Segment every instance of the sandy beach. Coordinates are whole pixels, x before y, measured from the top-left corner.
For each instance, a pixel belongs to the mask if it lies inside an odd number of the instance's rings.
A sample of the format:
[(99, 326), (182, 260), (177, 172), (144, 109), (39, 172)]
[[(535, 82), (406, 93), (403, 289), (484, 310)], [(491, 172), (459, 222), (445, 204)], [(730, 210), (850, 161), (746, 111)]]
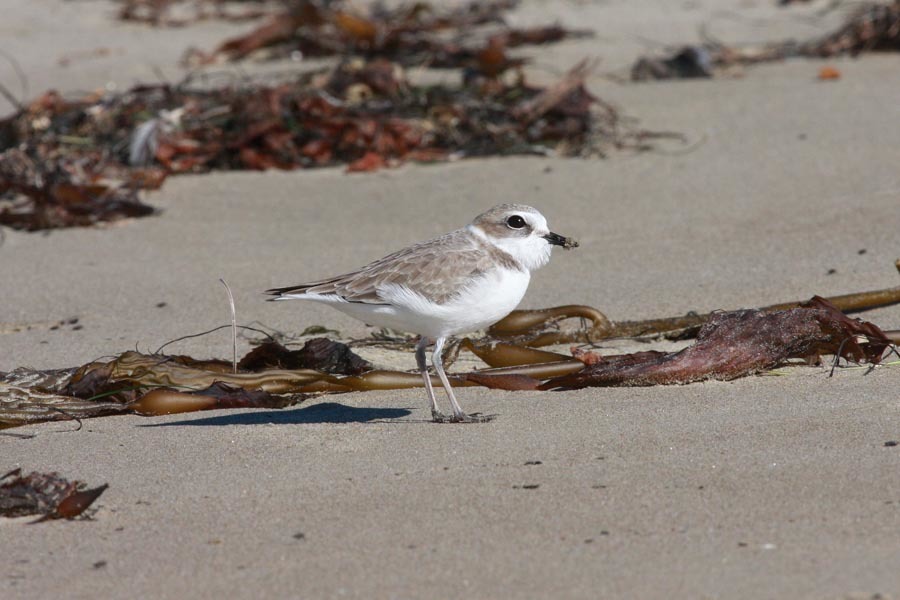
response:
[[(87, 420), (79, 432), (71, 422), (50, 423), (0, 431), (0, 469), (51, 471), (94, 485), (109, 483), (92, 519), (27, 525), (31, 519), (0, 520), (0, 543), (5, 559), (0, 598), (30, 598), (900, 598), (900, 446), (884, 445), (900, 439), (900, 365), (873, 369), (790, 368), (781, 375), (681, 386), (548, 392), (458, 391), (463, 407), (498, 417), (486, 425), (433, 425), (422, 390), (332, 395), (279, 411), (230, 410), (157, 417), (121, 416)], [(748, 68), (737, 77), (639, 84), (617, 83), (606, 76), (658, 45), (696, 42), (701, 24), (732, 43), (821, 35), (845, 16), (839, 11), (815, 18), (825, 2), (783, 10), (766, 1), (549, 3), (527, 0), (513, 15), (518, 25), (550, 21), (595, 29), (597, 37), (528, 50), (535, 80), (550, 80), (585, 55), (603, 60), (589, 88), (647, 129), (681, 132), (689, 144), (662, 143), (654, 153), (614, 153), (606, 159), (493, 158), (348, 175), (340, 168), (291, 172), (236, 172), (173, 177), (146, 198), (160, 214), (97, 228), (28, 233), (4, 230), (0, 254), (0, 369), (69, 367), (134, 348), (151, 351), (169, 340), (230, 322), (220, 276), (232, 286), (239, 322), (293, 333), (317, 324), (338, 330), (341, 341), (366, 336), (372, 329), (326, 307), (302, 303), (265, 303), (260, 291), (353, 269), (396, 248), (454, 229), (495, 203), (514, 201), (539, 207), (555, 231), (580, 239), (579, 250), (555, 253), (549, 266), (535, 273), (522, 308), (589, 303), (619, 321), (745, 307), (896, 286), (900, 253), (900, 87), (896, 53), (826, 61), (794, 60)], [(0, 24), (0, 49), (17, 59), (28, 76), (30, 97), (52, 87), (69, 92), (181, 75), (177, 60), (188, 46), (209, 47), (247, 26), (210, 22), (174, 30), (119, 24), (109, 1), (12, 2)], [(229, 357), (231, 336), (224, 331), (180, 342), (167, 350), (199, 357)], [(864, 317), (885, 329), (900, 329), (900, 305), (866, 312)], [(364, 353), (384, 367), (414, 369), (415, 357)], [(816, 79), (825, 63), (842, 71), (837, 82)], [(99, 46), (111, 52), (60, 64), (63, 56), (87, 56)], [(17, 93), (13, 74), (0, 65), (0, 80)]]

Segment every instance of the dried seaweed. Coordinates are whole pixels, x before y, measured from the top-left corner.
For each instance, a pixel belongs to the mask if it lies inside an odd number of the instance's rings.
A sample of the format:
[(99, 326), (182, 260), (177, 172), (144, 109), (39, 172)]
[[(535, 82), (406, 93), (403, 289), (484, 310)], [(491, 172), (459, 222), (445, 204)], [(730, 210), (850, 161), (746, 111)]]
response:
[(231, 364), (221, 360), (199, 360), (184, 356), (145, 355), (129, 351), (110, 361), (93, 362), (76, 369), (52, 371), (34, 371), (19, 369), (0, 378), (0, 427), (52, 420), (94, 417), (127, 412), (157, 415), (191, 411), (230, 408), (282, 408), (296, 404), (308, 396), (303, 393), (326, 389), (342, 392), (352, 388), (338, 380), (332, 373), (359, 375), (371, 370), (371, 365), (352, 352), (346, 345), (322, 337), (308, 341), (302, 349), (293, 352), (274, 342), (264, 343), (247, 354), (239, 363), (240, 373), (231, 373)]
[(38, 371), (21, 368), (8, 373), (0, 373), (0, 429), (6, 427), (48, 421), (62, 421), (121, 413), (128, 411), (121, 402), (87, 396), (83, 399), (70, 396), (64, 391), (76, 369), (67, 369)]
[(121, 6), (118, 13), (118, 18), (124, 21), (148, 24), (158, 26), (178, 27), (210, 19), (238, 22), (260, 18), (270, 12), (265, 0), (120, 0)]
[(862, 3), (838, 29), (818, 39), (801, 44), (797, 54), (804, 56), (821, 57), (831, 57), (846, 54), (854, 56), (864, 52), (881, 51), (900, 51), (900, 0), (895, 0), (889, 3)]
[(21, 469), (15, 469), (0, 477), (0, 516), (9, 517), (18, 517), (36, 515), (41, 515), (43, 520), (64, 518), (71, 519), (80, 515), (108, 488), (106, 484), (87, 490), (85, 484), (78, 481), (69, 481), (61, 477), (56, 473), (46, 473), (32, 472), (26, 475), (21, 475)]
[(373, 369), (371, 364), (354, 353), (348, 345), (325, 338), (314, 338), (307, 341), (302, 349), (292, 351), (277, 342), (266, 342), (258, 346), (240, 360), (237, 367), (243, 371), (257, 372), (267, 369), (312, 369), (331, 374), (358, 375)]
[(135, 189), (122, 182), (105, 181), (102, 173), (84, 161), (72, 162), (51, 153), (43, 155), (36, 147), (22, 149), (13, 148), (0, 153), (0, 224), (29, 231), (75, 226), (85, 226), (132, 217), (151, 215), (154, 209), (140, 200)]
[(837, 29), (823, 36), (800, 42), (792, 40), (758, 46), (731, 47), (709, 39), (700, 45), (685, 46), (666, 56), (640, 57), (631, 68), (631, 80), (636, 81), (677, 78), (710, 77), (733, 67), (781, 60), (792, 57), (804, 57), (825, 58), (843, 55), (856, 56), (864, 52), (883, 51), (900, 51), (900, 0), (889, 2), (869, 2), (860, 4)]
[(111, 401), (100, 401), (76, 398), (61, 394), (47, 393), (31, 387), (10, 385), (0, 382), (0, 428), (50, 421), (63, 421), (116, 414), (127, 412), (127, 407), (119, 402)]
[(695, 344), (679, 352), (669, 353), (651, 351), (603, 357), (593, 353), (582, 353), (576, 356), (587, 364), (583, 371), (550, 380), (541, 385), (539, 389), (570, 389), (591, 386), (641, 386), (690, 383), (710, 379), (729, 380), (776, 368), (791, 359), (817, 360), (820, 354), (830, 354), (860, 362), (878, 364), (891, 342), (878, 327), (871, 323), (847, 317), (823, 298), (817, 296), (799, 308), (770, 312), (759, 310), (743, 310), (713, 314), (700, 330)]
[(225, 41), (209, 54), (194, 49), (186, 58), (189, 62), (208, 63), (218, 59), (239, 60), (265, 49), (267, 57), (305, 56), (357, 56), (369, 59), (384, 58), (403, 65), (426, 65), (432, 68), (453, 68), (472, 69), (489, 76), (495, 76), (525, 61), (506, 57), (506, 49), (518, 46), (543, 44), (593, 35), (590, 31), (567, 29), (557, 24), (523, 29), (507, 27), (504, 22), (505, 14), (519, 4), (514, 0), (477, 1), (448, 7), (422, 2), (389, 6), (374, 2), (365, 13), (346, 1), (291, 0), (282, 2), (282, 8), (247, 34)]
[[(592, 343), (603, 339), (635, 337), (663, 334), (672, 339), (688, 339), (697, 335), (699, 328), (717, 313), (703, 313), (691, 312), (682, 316), (634, 321), (611, 322), (602, 312), (588, 306), (567, 305), (547, 309), (531, 310), (515, 310), (488, 330), (488, 341), (498, 339), (520, 346), (538, 347), (566, 343)], [(883, 289), (835, 296), (825, 299), (842, 311), (855, 312), (900, 303), (900, 287)], [(803, 304), (799, 300), (762, 307), (760, 310), (769, 312), (797, 307)], [(559, 323), (570, 319), (577, 319), (584, 324), (576, 328), (562, 328)], [(900, 260), (894, 265), (900, 271)]]
[(666, 56), (640, 57), (631, 69), (631, 80), (638, 81), (678, 78), (709, 78), (713, 76), (715, 68), (722, 62), (716, 48), (705, 46), (685, 46)]
[(475, 156), (554, 153), (569, 156), (602, 154), (613, 148), (647, 149), (650, 133), (632, 130), (613, 108), (590, 95), (583, 86), (592, 66), (582, 61), (558, 83), (545, 88), (528, 85), (523, 77), (481, 85), (417, 85), (407, 80), (402, 67), (381, 58), (369, 62), (351, 61), (275, 84), (252, 82), (245, 85), (210, 88), (192, 84), (139, 86), (124, 93), (65, 100), (51, 91), (0, 124), (0, 214), (0, 223), (27, 230), (90, 224), (111, 219), (150, 214), (153, 210), (137, 200), (137, 190), (158, 187), (169, 174), (207, 172), (214, 169), (288, 169), (346, 165), (350, 171), (368, 171), (409, 161), (441, 161)]
[[(604, 357), (588, 352), (576, 352), (576, 358), (506, 343), (464, 340), (459, 346), (472, 350), (492, 368), (450, 376), (451, 385), (478, 385), (496, 389), (519, 390), (567, 388), (591, 385), (647, 385), (688, 382), (712, 378), (729, 379), (773, 368), (790, 358), (829, 353), (858, 362), (878, 363), (893, 341), (873, 324), (849, 318), (818, 296), (804, 307), (778, 311), (747, 310), (713, 314), (703, 327), (695, 345), (679, 353), (643, 352), (630, 355)], [(49, 406), (38, 393), (20, 400), (19, 409), (7, 412), (5, 403), (0, 401), (0, 424), (9, 426), (54, 419), (56, 410), (69, 414), (75, 406), (83, 418), (119, 412), (156, 415), (224, 408), (285, 408), (303, 400), (310, 394), (412, 388), (423, 385), (417, 373), (371, 370), (358, 375), (338, 375), (310, 369), (267, 368), (262, 371), (231, 373), (228, 361), (212, 360), (201, 361), (182, 356), (144, 355), (128, 351), (111, 361), (90, 363), (76, 370)], [(277, 362), (286, 357), (284, 350), (271, 349), (247, 356), (242, 363), (259, 366), (274, 356)], [(17, 372), (18, 382), (48, 378), (54, 382), (53, 389), (59, 391), (59, 374)], [(88, 405), (97, 399), (96, 409), (92, 412)]]
[[(224, 41), (210, 53), (191, 48), (183, 59), (186, 64), (201, 65), (223, 60), (238, 61), (250, 56), (267, 58), (340, 57), (384, 58), (405, 66), (413, 65), (434, 68), (463, 69), (493, 78), (509, 69), (521, 66), (527, 60), (507, 56), (507, 49), (525, 45), (539, 45), (593, 36), (590, 30), (572, 30), (556, 24), (524, 28), (509, 27), (505, 22), (505, 15), (519, 4), (518, 0), (475, 1), (447, 6), (442, 3), (417, 2), (396, 4), (371, 3), (366, 11), (345, 0), (283, 0), (235, 9), (235, 1), (217, 0), (123, 0), (119, 18), (155, 25), (182, 25), (195, 21), (217, 17), (233, 21), (262, 16), (268, 17), (247, 33)], [(187, 7), (194, 7), (193, 16), (173, 16), (180, 7), (183, 15), (188, 14)]]
[[(461, 350), (469, 350), (490, 367), (479, 371), (450, 375), (451, 386), (478, 385), (496, 389), (523, 390), (542, 389), (588, 385), (647, 385), (688, 382), (711, 378), (730, 379), (772, 368), (789, 359), (828, 353), (857, 362), (878, 364), (888, 347), (895, 352), (896, 332), (885, 333), (873, 324), (846, 317), (840, 310), (862, 310), (900, 302), (900, 287), (833, 297), (831, 301), (817, 297), (806, 303), (789, 302), (759, 309), (643, 321), (613, 323), (595, 308), (571, 305), (533, 311), (517, 311), (491, 328), (489, 337), (476, 340), (465, 338), (449, 346), (444, 364), (449, 366)], [(231, 361), (131, 352), (126, 352), (110, 360), (92, 362), (75, 369), (36, 371), (21, 369), (0, 375), (0, 428), (35, 422), (128, 413), (156, 415), (224, 408), (283, 408), (303, 401), (311, 394), (414, 388), (424, 385), (418, 373), (378, 370), (352, 352), (350, 346), (322, 338), (310, 339), (301, 350), (291, 350), (269, 339), (243, 357), (234, 373)], [(578, 350), (573, 357), (532, 347), (576, 341), (591, 341), (616, 336), (638, 336), (671, 331), (683, 337), (699, 337), (695, 345), (679, 353), (646, 352), (629, 355), (606, 357)], [(579, 329), (562, 329), (559, 322), (573, 317), (585, 322)], [(408, 345), (409, 339), (379, 340), (380, 345)]]
[[(344, 1), (288, 0), (245, 6), (244, 16), (275, 10), (270, 19), (248, 35), (223, 43), (210, 57), (242, 58), (263, 47), (283, 52), (339, 56), (338, 65), (286, 77), (245, 79), (217, 85), (208, 75), (191, 76), (177, 84), (139, 85), (123, 93), (95, 93), (72, 99), (51, 90), (0, 122), (0, 224), (26, 230), (83, 225), (150, 214), (153, 210), (138, 199), (139, 190), (158, 188), (169, 175), (217, 170), (311, 168), (344, 165), (348, 172), (368, 172), (410, 161), (435, 162), (470, 157), (522, 154), (577, 156), (602, 155), (613, 149), (647, 150), (658, 137), (681, 138), (677, 135), (638, 130), (612, 107), (591, 95), (584, 85), (593, 65), (585, 60), (576, 65), (557, 83), (546, 87), (531, 86), (519, 68), (525, 61), (507, 54), (510, 48), (589, 35), (554, 25), (519, 30), (505, 25), (503, 16), (517, 4), (510, 0), (432, 6), (423, 2), (389, 8), (375, 3), (364, 13)], [(192, 6), (202, 16), (231, 15), (234, 3), (221, 0), (123, 0), (120, 18), (156, 24), (185, 24), (171, 14)], [(404, 65), (460, 69), (462, 84), (423, 85), (407, 78)]]

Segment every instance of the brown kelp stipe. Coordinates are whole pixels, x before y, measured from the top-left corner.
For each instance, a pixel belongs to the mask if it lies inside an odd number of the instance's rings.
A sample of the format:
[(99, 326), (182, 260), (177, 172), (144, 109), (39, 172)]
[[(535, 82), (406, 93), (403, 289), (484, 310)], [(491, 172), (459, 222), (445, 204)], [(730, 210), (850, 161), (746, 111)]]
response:
[[(371, 369), (355, 374), (336, 374), (310, 369), (288, 369), (268, 368), (254, 372), (232, 373), (227, 361), (200, 361), (182, 356), (163, 356), (126, 352), (111, 361), (90, 363), (78, 369), (67, 379), (46, 379), (41, 389), (18, 386), (16, 396), (6, 399), (0, 387), (0, 425), (12, 426), (45, 421), (92, 417), (115, 413), (130, 412), (148, 416), (227, 408), (284, 408), (301, 402), (312, 394), (417, 388), (422, 386), (421, 376), (414, 373)], [(564, 360), (484, 370), (477, 373), (451, 376), (453, 386), (483, 385), (505, 389), (535, 389), (541, 380), (574, 372), (584, 367), (580, 360), (554, 354)], [(521, 362), (521, 354), (516, 353), (517, 360), (504, 359), (500, 349), (500, 363)], [(525, 348), (525, 352), (552, 354)], [(433, 385), (440, 385), (440, 381), (434, 376)]]
[[(469, 350), (490, 368), (451, 376), (451, 385), (513, 390), (568, 389), (589, 386), (628, 386), (685, 383), (707, 379), (731, 379), (764, 371), (798, 358), (812, 364), (823, 353), (856, 362), (876, 365), (897, 340), (872, 324), (845, 316), (839, 309), (860, 310), (900, 302), (900, 288), (826, 298), (815, 297), (807, 303), (785, 303), (762, 308), (637, 322), (611, 323), (599, 310), (582, 306), (564, 306), (536, 311), (517, 311), (491, 329), (492, 337), (460, 340), (453, 351)], [(161, 415), (212, 409), (243, 408), (283, 408), (297, 404), (313, 394), (417, 388), (423, 385), (419, 374), (375, 369), (344, 344), (317, 337), (298, 350), (291, 350), (271, 340), (259, 345), (237, 362), (237, 373), (231, 360), (197, 360), (190, 357), (126, 352), (111, 360), (93, 362), (76, 369), (49, 371), (18, 370), (0, 376), (0, 428), (44, 421), (76, 419), (129, 412), (144, 415)], [(575, 357), (532, 347), (552, 343), (594, 341), (611, 337), (655, 334), (672, 331), (687, 331), (698, 338), (695, 344), (677, 353), (648, 352), (609, 357), (575, 348)], [(571, 330), (559, 330), (559, 321), (568, 318), (584, 319), (585, 326)]]
[[(681, 339), (695, 337), (699, 328), (717, 313), (689, 313), (683, 316), (637, 321), (624, 321), (613, 323), (602, 312), (587, 306), (569, 305), (548, 309), (515, 311), (488, 329), (489, 338), (502, 339), (518, 345), (534, 347), (573, 343), (593, 343), (604, 339), (637, 337), (664, 334), (673, 334)], [(839, 310), (846, 312), (858, 312), (893, 304), (900, 303), (900, 286), (891, 288), (834, 296), (825, 299)], [(803, 305), (802, 300), (764, 306), (758, 310), (769, 312), (794, 308)], [(562, 320), (578, 318), (588, 321), (589, 325), (576, 328), (563, 329), (558, 325)], [(900, 272), (900, 260), (896, 265)]]

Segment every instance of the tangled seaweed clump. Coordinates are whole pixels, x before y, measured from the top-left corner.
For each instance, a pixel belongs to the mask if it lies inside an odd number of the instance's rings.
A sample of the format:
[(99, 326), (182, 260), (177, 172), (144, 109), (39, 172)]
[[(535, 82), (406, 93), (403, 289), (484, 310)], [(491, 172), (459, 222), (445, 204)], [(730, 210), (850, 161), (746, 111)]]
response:
[[(728, 380), (759, 373), (801, 359), (805, 365), (819, 363), (821, 355), (828, 354), (859, 363), (881, 364), (887, 351), (896, 352), (897, 332), (886, 333), (871, 323), (847, 317), (830, 301), (815, 296), (810, 302), (763, 308), (636, 322), (611, 323), (601, 312), (587, 306), (566, 306), (536, 311), (515, 311), (480, 340), (466, 338), (451, 346), (445, 364), (452, 363), (460, 350), (470, 350), (489, 368), (449, 376), (453, 386), (483, 386), (503, 390), (571, 389), (592, 386), (635, 386), (681, 384), (710, 379)], [(284, 408), (302, 402), (312, 394), (411, 388), (424, 385), (418, 373), (380, 370), (355, 354), (349, 346), (323, 338), (309, 340), (301, 350), (291, 350), (272, 340), (258, 346), (239, 361), (200, 360), (185, 356), (126, 352), (110, 360), (91, 362), (78, 368), (49, 371), (16, 370), (0, 376), (0, 428), (47, 421), (74, 419), (126, 413), (157, 415), (226, 408)], [(670, 332), (684, 338), (696, 337), (698, 342), (676, 353), (650, 351), (607, 356), (575, 347), (570, 355), (538, 349), (534, 346), (626, 336), (642, 336), (649, 332)], [(837, 303), (857, 310), (900, 302), (900, 287), (834, 298)], [(569, 332), (559, 329), (559, 319), (574, 318), (590, 319), (591, 324)]]
[(474, 156), (554, 153), (570, 156), (602, 154), (613, 148), (646, 149), (651, 135), (628, 128), (612, 107), (600, 102), (584, 88), (591, 66), (583, 60), (551, 87), (535, 87), (519, 77), (507, 82), (494, 78), (480, 78), (468, 85), (418, 85), (409, 81), (400, 65), (379, 59), (370, 62), (352, 61), (270, 85), (259, 82), (207, 89), (186, 81), (179, 85), (138, 86), (127, 92), (68, 100), (49, 92), (0, 124), (0, 224), (30, 230), (88, 224), (111, 219), (149, 214), (152, 210), (137, 199), (137, 190), (157, 188), (169, 174), (208, 172), (215, 169), (291, 169), (346, 165), (349, 171), (368, 171), (409, 161), (443, 161)]
[(0, 477), (0, 517), (18, 517), (36, 515), (41, 515), (40, 521), (65, 518), (72, 519), (83, 514), (91, 505), (107, 488), (106, 484), (87, 490), (84, 483), (77, 481), (70, 481), (54, 473), (31, 472), (23, 475), (21, 469), (15, 469)]
[(736, 67), (783, 60), (794, 57), (817, 58), (828, 58), (845, 55), (854, 56), (868, 52), (900, 52), (900, 0), (892, 0), (888, 2), (867, 2), (859, 4), (841, 25), (827, 34), (800, 42), (791, 40), (757, 46), (729, 46), (713, 40), (708, 40), (701, 44), (683, 46), (667, 55), (640, 57), (631, 68), (631, 80), (636, 81), (681, 78), (710, 78)]
[[(208, 18), (243, 21), (264, 17), (263, 21), (247, 33), (224, 41), (211, 51), (192, 49), (185, 57), (185, 62), (196, 65), (253, 58), (259, 59), (352, 56), (368, 59), (385, 58), (406, 66), (425, 66), (438, 69), (485, 68), (491, 55), (505, 54), (505, 49), (527, 45), (539, 45), (593, 36), (590, 30), (574, 30), (555, 24), (523, 28), (510, 27), (506, 22), (506, 14), (519, 5), (519, 0), (495, 0), (448, 4), (424, 2), (370, 3), (365, 9), (345, 0), (282, 0), (256, 3), (221, 0), (121, 0), (120, 19), (158, 26), (177, 26)], [(503, 69), (524, 62), (517, 59), (505, 62)], [(193, 7), (193, 18), (188, 14)]]
[[(71, 99), (51, 90), (0, 122), (0, 224), (26, 230), (84, 225), (150, 214), (153, 209), (140, 201), (138, 191), (158, 188), (168, 175), (239, 169), (293, 169), (345, 165), (349, 172), (370, 171), (408, 161), (443, 161), (475, 156), (554, 153), (567, 156), (602, 154), (615, 147), (646, 149), (654, 135), (625, 126), (615, 110), (590, 94), (584, 86), (592, 65), (583, 60), (552, 86), (530, 86), (520, 68), (527, 60), (509, 56), (506, 49), (591, 35), (554, 25), (521, 30), (506, 26), (502, 15), (516, 5), (515, 1), (475, 2), (447, 9), (421, 3), (389, 9), (375, 4), (368, 13), (359, 12), (347, 2), (300, 1), (264, 3), (240, 12), (239, 20), (268, 15), (269, 20), (244, 36), (226, 41), (210, 54), (194, 53), (197, 61), (242, 60), (258, 50), (340, 57), (337, 66), (281, 77), (231, 80), (222, 86), (191, 76), (177, 84), (139, 85), (123, 93), (97, 93)], [(119, 18), (164, 25), (171, 10), (193, 5), (204, 16), (207, 5), (222, 18), (232, 18), (232, 3), (165, 0), (125, 0)], [(408, 79), (404, 66), (459, 69), (461, 85), (425, 85)]]

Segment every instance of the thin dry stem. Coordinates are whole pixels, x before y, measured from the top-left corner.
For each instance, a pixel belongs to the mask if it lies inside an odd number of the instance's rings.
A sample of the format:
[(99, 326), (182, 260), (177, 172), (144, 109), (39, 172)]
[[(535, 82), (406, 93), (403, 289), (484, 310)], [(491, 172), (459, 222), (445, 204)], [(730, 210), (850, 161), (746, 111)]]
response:
[(237, 373), (237, 333), (236, 314), (234, 298), (229, 286), (223, 278), (218, 279), (225, 288), (228, 295), (232, 321), (231, 324), (232, 331), (233, 369), (233, 373)]

